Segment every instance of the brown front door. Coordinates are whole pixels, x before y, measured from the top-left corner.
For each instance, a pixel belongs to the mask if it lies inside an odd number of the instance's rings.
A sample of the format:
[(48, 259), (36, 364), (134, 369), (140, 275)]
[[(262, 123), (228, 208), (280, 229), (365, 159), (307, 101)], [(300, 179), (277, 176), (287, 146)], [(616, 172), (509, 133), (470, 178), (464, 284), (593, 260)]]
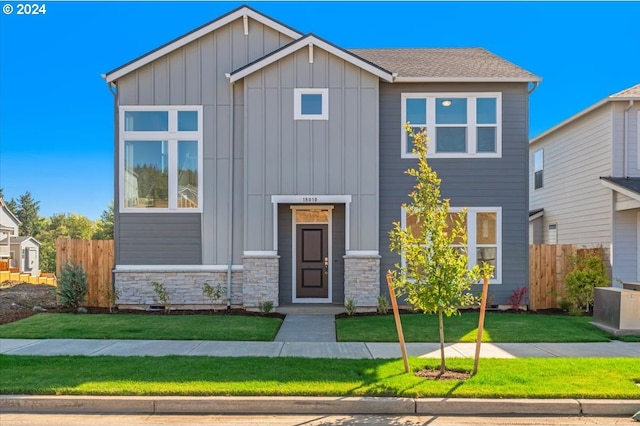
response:
[(328, 298), (328, 267), (329, 263), (328, 254), (328, 224), (301, 224), (296, 226), (296, 256), (297, 260), (296, 273), (296, 298)]

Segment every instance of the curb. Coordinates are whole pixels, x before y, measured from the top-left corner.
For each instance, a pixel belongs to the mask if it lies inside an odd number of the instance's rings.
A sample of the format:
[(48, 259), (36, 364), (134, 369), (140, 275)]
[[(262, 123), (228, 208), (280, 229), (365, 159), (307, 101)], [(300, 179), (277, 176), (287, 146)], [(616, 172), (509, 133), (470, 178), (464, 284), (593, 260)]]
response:
[(640, 400), (568, 399), (485, 399), (441, 398), (345, 397), (215, 397), (75, 396), (43, 396), (1, 395), (0, 400), (0, 412), (26, 413), (139, 414), (169, 414), (173, 413), (192, 414), (363, 414), (448, 415), (574, 415), (631, 416), (640, 410)]

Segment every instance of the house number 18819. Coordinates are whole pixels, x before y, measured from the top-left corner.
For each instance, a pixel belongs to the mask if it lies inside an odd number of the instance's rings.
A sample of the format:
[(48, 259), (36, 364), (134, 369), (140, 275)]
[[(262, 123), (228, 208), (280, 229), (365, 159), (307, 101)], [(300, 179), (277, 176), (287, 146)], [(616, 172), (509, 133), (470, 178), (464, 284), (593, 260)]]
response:
[(318, 202), (318, 198), (316, 197), (302, 197), (302, 202), (305, 203), (314, 203)]

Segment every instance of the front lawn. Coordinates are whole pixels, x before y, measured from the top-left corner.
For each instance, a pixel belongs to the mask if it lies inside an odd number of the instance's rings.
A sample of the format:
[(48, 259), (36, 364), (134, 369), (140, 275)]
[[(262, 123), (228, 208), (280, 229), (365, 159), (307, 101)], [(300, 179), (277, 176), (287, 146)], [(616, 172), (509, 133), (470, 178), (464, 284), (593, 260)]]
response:
[[(640, 399), (640, 388), (633, 382), (640, 380), (640, 362), (634, 359), (612, 358), (566, 359), (558, 358), (536, 359), (481, 359), (478, 375), (464, 381), (433, 381), (406, 374), (401, 360), (366, 359), (362, 360), (340, 359), (274, 358), (256, 357), (244, 358), (182, 357), (175, 356), (159, 357), (13, 356), (3, 355), (0, 359), (2, 370), (0, 377), (0, 394), (99, 395), (208, 395), (357, 396), (442, 397), (485, 398), (615, 398)], [(439, 360), (410, 358), (411, 370), (438, 367)], [(448, 367), (470, 371), (473, 365), (472, 359), (448, 359)]]
[[(546, 315), (486, 312), (482, 342), (502, 343), (506, 342), (521, 343), (552, 342), (606, 342), (611, 340), (611, 335), (591, 325), (592, 318), (555, 315)], [(336, 320), (337, 340), (343, 342), (397, 342), (398, 338), (393, 315), (378, 315), (346, 318)], [(400, 315), (406, 342), (439, 342), (438, 316), (414, 313)], [(475, 312), (467, 312), (460, 315), (444, 319), (445, 342), (476, 342), (479, 314)]]
[(44, 338), (103, 339), (190, 340), (255, 341), (273, 341), (283, 321), (279, 318), (236, 315), (172, 315), (158, 314), (154, 315), (140, 314), (76, 314), (42, 313), (19, 321), (0, 326), (0, 338)]

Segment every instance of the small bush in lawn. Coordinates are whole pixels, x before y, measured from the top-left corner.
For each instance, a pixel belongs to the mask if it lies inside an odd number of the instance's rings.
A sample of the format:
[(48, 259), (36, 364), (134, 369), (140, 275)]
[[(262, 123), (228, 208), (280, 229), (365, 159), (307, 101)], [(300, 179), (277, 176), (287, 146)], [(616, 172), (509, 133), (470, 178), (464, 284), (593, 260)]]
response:
[(272, 310), (274, 306), (274, 302), (272, 301), (263, 301), (265, 302), (261, 302), (259, 305), (260, 312), (264, 315), (269, 314)]
[(81, 265), (75, 264), (69, 262), (64, 265), (57, 286), (58, 288), (56, 293), (61, 305), (68, 308), (78, 309), (84, 300), (88, 293), (87, 275)]
[(385, 296), (379, 295), (377, 301), (378, 299), (378, 304), (377, 309), (378, 313), (383, 315), (388, 313), (389, 305), (389, 301)]
[(528, 291), (526, 287), (519, 287), (514, 289), (512, 293), (509, 298), (510, 307), (513, 309), (519, 310), (521, 305), (525, 304), (526, 296)]
[(154, 299), (164, 305), (165, 313), (169, 313), (171, 309), (170, 297), (169, 293), (164, 284), (157, 282), (152, 282), (153, 290), (156, 295)]
[(222, 295), (226, 293), (226, 289), (219, 285), (215, 287), (206, 282), (203, 285), (203, 293), (210, 301), (213, 306), (219, 299), (220, 299)]
[(355, 302), (352, 298), (348, 298), (345, 304), (345, 310), (348, 316), (353, 316), (356, 312), (357, 308)]

